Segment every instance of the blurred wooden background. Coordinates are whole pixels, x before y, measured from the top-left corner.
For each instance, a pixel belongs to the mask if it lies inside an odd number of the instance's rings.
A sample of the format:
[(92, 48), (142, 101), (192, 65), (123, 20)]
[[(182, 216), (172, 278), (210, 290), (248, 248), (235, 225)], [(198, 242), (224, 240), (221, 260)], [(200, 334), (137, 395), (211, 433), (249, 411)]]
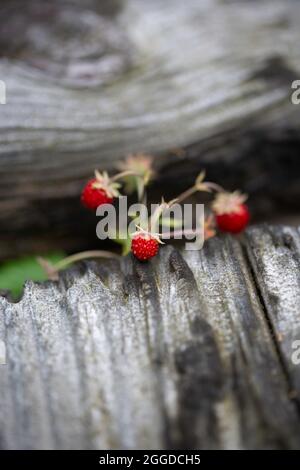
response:
[(233, 189), (239, 187), (249, 193), (252, 212), (256, 220), (298, 213), (300, 203), (300, 162), (299, 107), (291, 104), (291, 82), (300, 77), (300, 2), (293, 0), (229, 1), (223, 0), (150, 0), (102, 0), (36, 1), (2, 0), (0, 8), (0, 78), (7, 84), (7, 104), (0, 107), (0, 258), (30, 251), (40, 252), (56, 247), (72, 250), (99, 244), (95, 235), (95, 218), (80, 208), (79, 195), (83, 183), (96, 167), (113, 170), (116, 162), (129, 153), (141, 151), (153, 152), (162, 175), (153, 187), (153, 197), (161, 193), (161, 188), (171, 196), (191, 184), (194, 174), (205, 166), (210, 177)]

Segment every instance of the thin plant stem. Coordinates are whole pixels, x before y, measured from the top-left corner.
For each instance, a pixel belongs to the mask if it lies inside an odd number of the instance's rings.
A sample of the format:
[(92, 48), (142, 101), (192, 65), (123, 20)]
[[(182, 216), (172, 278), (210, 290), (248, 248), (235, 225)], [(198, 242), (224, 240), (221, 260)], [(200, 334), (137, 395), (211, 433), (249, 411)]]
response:
[(194, 194), (198, 191), (197, 187), (195, 185), (185, 191), (181, 194), (175, 199), (174, 200), (173, 204), (170, 205), (172, 205), (176, 203), (180, 203), (184, 201), (186, 199)]
[(65, 258), (53, 265), (53, 267), (56, 271), (60, 271), (62, 269), (75, 262), (81, 261), (86, 259), (95, 258), (115, 259), (119, 259), (121, 257), (120, 256), (114, 253), (108, 251), (96, 250), (92, 250), (90, 251), (86, 251), (77, 253), (69, 256)]
[(205, 182), (204, 184), (210, 189), (215, 190), (217, 192), (225, 192), (225, 189), (220, 185), (216, 183), (212, 182)]
[(157, 207), (152, 216), (151, 215), (149, 223), (150, 229), (151, 231), (154, 230), (163, 212), (166, 208), (170, 207), (167, 203), (163, 202)]
[[(199, 191), (199, 188), (195, 185), (185, 191), (176, 198), (171, 204), (171, 206), (176, 203), (180, 203), (190, 197), (194, 194)], [(203, 183), (203, 186), (216, 191), (217, 192), (223, 192), (225, 191), (223, 187), (215, 183), (211, 182), (207, 182)]]
[(143, 178), (140, 176), (141, 177), (136, 176), (135, 178), (136, 182), (136, 186), (138, 199), (139, 203), (143, 203), (145, 204), (144, 200), (145, 192), (145, 186)]
[(118, 181), (118, 180), (128, 176), (133, 176), (141, 178), (141, 175), (131, 170), (126, 170), (110, 178), (111, 181), (114, 182)]

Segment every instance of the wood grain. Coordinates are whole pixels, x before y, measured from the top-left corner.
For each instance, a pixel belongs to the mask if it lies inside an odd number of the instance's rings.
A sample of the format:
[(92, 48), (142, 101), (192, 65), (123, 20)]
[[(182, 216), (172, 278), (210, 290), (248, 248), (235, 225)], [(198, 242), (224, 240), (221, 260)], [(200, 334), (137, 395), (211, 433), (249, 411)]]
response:
[(14, 304), (0, 296), (0, 337), (7, 346), (7, 366), (0, 366), (0, 448), (15, 448), (102, 449), (107, 448), (196, 448), (238, 449), (265, 448), (287, 449), (299, 447), (300, 431), (298, 400), (292, 392), (299, 389), (299, 367), (291, 363), (291, 342), (298, 336), (299, 296), (299, 257), (300, 237), (299, 230), (286, 227), (252, 227), (241, 241), (225, 236), (210, 240), (201, 252), (180, 252), (171, 247), (163, 247), (154, 262), (142, 264), (128, 257), (119, 262), (90, 262), (78, 265), (62, 274), (58, 283), (49, 282), (41, 284), (27, 283), (22, 299)]

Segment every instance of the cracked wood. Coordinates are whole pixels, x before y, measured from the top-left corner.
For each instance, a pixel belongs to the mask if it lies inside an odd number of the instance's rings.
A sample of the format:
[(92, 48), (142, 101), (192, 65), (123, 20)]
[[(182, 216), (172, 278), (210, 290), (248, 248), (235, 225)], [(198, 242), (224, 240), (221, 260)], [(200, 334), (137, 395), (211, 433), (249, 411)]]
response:
[(12, 303), (6, 298), (0, 296), (0, 337), (7, 345), (7, 366), (0, 366), (0, 448), (21, 448), (95, 449), (104, 448), (239, 448), (299, 448), (300, 440), (299, 390), (300, 378), (299, 367), (291, 363), (291, 342), (299, 338), (300, 302), (300, 232), (297, 228), (264, 226), (249, 228), (242, 241), (226, 236), (211, 239), (200, 252), (180, 252), (170, 246), (162, 248), (158, 257), (148, 264), (141, 264), (129, 256), (120, 261), (89, 262), (75, 266), (62, 274), (58, 283), (26, 284), (23, 297), (18, 303)]

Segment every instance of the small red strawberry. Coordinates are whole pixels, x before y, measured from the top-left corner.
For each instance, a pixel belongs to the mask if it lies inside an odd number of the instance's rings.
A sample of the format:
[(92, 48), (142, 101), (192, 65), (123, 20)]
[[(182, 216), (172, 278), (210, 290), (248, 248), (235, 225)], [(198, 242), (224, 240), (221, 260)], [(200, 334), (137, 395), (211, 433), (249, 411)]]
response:
[(88, 181), (84, 188), (82, 192), (81, 199), (82, 204), (87, 208), (91, 210), (96, 210), (98, 206), (105, 204), (112, 204), (114, 197), (118, 197), (119, 195), (118, 189), (120, 185), (111, 181), (107, 173), (100, 174), (96, 169), (95, 174), (96, 177)]
[(228, 232), (237, 234), (244, 230), (249, 222), (250, 218), (250, 214), (247, 206), (245, 203), (247, 196), (243, 195), (237, 191), (232, 193), (220, 192), (216, 197), (212, 205), (212, 208), (215, 214), (217, 224), (219, 229), (224, 232)]
[(99, 206), (103, 204), (109, 204), (113, 202), (113, 198), (109, 197), (104, 189), (98, 189), (95, 185), (97, 181), (96, 179), (90, 179), (84, 188), (81, 197), (81, 201), (84, 206), (89, 209), (94, 210)]
[(131, 247), (132, 252), (136, 258), (140, 260), (140, 261), (144, 261), (148, 260), (153, 257), (158, 253), (159, 247), (159, 242), (156, 237), (152, 236), (150, 234), (142, 232), (137, 232), (133, 237)]

